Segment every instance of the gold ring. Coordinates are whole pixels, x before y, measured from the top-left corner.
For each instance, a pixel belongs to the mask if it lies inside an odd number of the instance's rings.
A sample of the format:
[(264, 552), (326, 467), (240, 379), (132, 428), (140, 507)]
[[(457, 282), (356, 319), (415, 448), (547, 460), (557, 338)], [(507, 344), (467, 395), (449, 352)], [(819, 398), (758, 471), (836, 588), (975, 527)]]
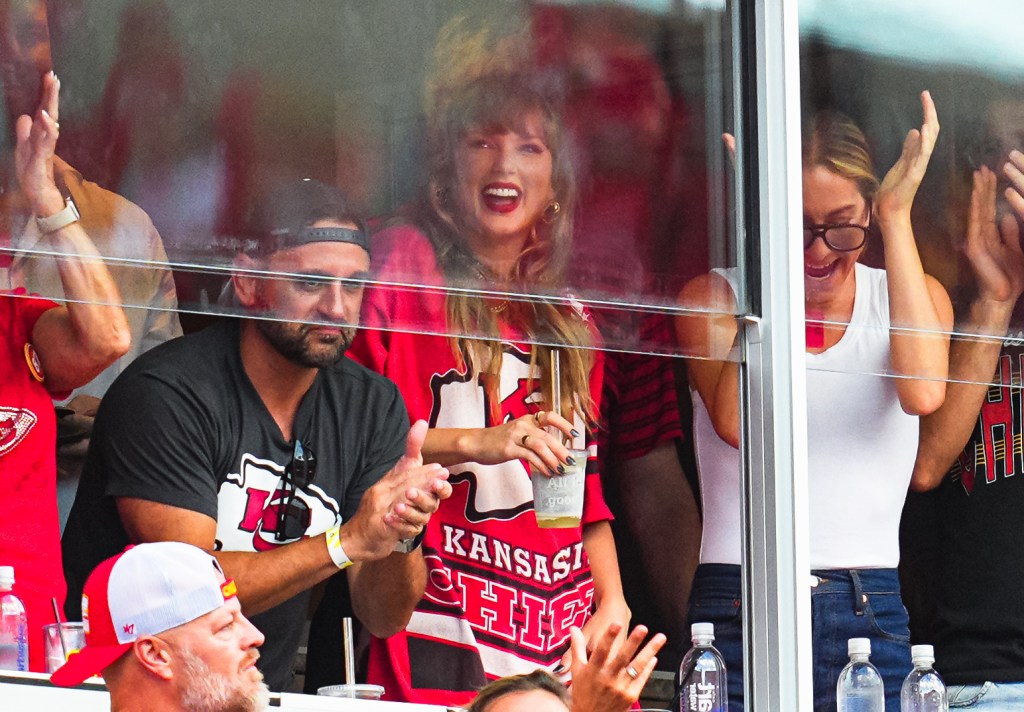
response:
[(635, 668), (630, 664), (625, 670), (626, 674), (632, 679), (638, 679), (639, 674)]
[(524, 447), (528, 446), (527, 445), (527, 441), (528, 441), (530, 437), (527, 433), (527, 435), (524, 435), (521, 439), (521, 445)]
[(534, 414), (534, 416), (535, 424), (539, 427), (541, 427), (541, 416), (543, 413), (543, 411), (539, 411)]

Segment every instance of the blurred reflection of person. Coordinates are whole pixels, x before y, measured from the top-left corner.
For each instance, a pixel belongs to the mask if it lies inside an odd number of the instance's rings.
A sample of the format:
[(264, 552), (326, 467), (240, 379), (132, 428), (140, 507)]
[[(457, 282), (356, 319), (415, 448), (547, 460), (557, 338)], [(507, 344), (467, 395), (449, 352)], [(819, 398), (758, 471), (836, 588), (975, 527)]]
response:
[[(56, 419), (51, 398), (60, 397), (91, 379), (129, 349), (130, 333), (117, 288), (79, 220), (54, 180), (54, 154), (58, 133), (58, 81), (51, 72), (43, 76), (41, 102), (36, 110), (15, 120), (16, 144), (12, 159), (18, 199), (44, 248), (69, 254), (57, 264), (62, 290), (69, 300), (64, 307), (43, 299), (27, 297), (24, 289), (0, 291), (0, 319), (3, 323), (3, 346), (0, 370), (0, 450), (0, 560), (15, 567), (16, 589), (27, 605), (31, 671), (45, 671), (44, 644), (41, 627), (52, 620), (51, 598), (64, 601), (65, 585), (62, 571), (56, 491)], [(3, 194), (5, 205), (13, 196)]]
[(1013, 150), (1000, 171), (1009, 184), (1004, 193), (1010, 211), (997, 207), (998, 175), (985, 165), (975, 171), (964, 252), (975, 276), (976, 292), (958, 326), (950, 357), (950, 381), (942, 408), (922, 420), (919, 450), (911, 487), (919, 491), (937, 489), (938, 527), (934, 533), (937, 567), (928, 578), (934, 613), (928, 634), (936, 649), (936, 666), (948, 683), (950, 705), (985, 710), (1024, 710), (1024, 622), (1019, 591), (1024, 579), (1024, 559), (1017, 541), (1024, 491), (1020, 475), (1024, 469), (1021, 447), (1020, 385), (1024, 340), (1012, 330), (1014, 310), (1024, 289), (1024, 256), (1020, 241), (1020, 225), (1024, 218), (1024, 155)]
[[(376, 237), (373, 271), (376, 280), (426, 285), (414, 290), (383, 286), (369, 292), (364, 307), (365, 326), (353, 344), (354, 357), (398, 383), (413, 418), (428, 418), (431, 428), (424, 444), (424, 459), (449, 466), (455, 491), (428, 527), (424, 547), (430, 573), (427, 589), (404, 633), (370, 643), (368, 681), (385, 686), (387, 699), (451, 705), (463, 705), (490, 679), (543, 667), (560, 672), (570, 664), (570, 627), (579, 625), (590, 640), (614, 623), (627, 626), (630, 614), (623, 597), (615, 549), (587, 425), (598, 418), (601, 366), (593, 348), (598, 342), (584, 309), (562, 299), (507, 297), (507, 293), (558, 294), (562, 287), (574, 206), (573, 177), (556, 102), (527, 59), (509, 60), (529, 42), (504, 45), (489, 54), (454, 30), (439, 43), (438, 56), (445, 62), (462, 62), (462, 72), (447, 63), (435, 73), (428, 102), (428, 185), (426, 197), (409, 222), (388, 228)], [(538, 528), (529, 478), (555, 476), (573, 461), (563, 439), (589, 446), (582, 527)], [(560, 345), (562, 412), (552, 410), (551, 344)]]
[[(952, 309), (944, 289), (922, 270), (909, 217), (913, 199), (923, 177), (938, 134), (937, 116), (929, 93), (922, 93), (924, 123), (907, 135), (901, 156), (879, 186), (863, 134), (849, 118), (826, 110), (805, 123), (803, 149), (804, 279), (807, 326), (807, 365), (811, 579), (815, 710), (834, 709), (837, 676), (847, 660), (847, 638), (866, 637), (872, 640), (872, 659), (886, 682), (886, 710), (899, 710), (900, 684), (910, 668), (908, 620), (900, 595), (897, 573), (899, 518), (910, 481), (918, 438), (918, 417), (934, 412), (943, 402)], [(738, 332), (733, 316), (677, 317), (677, 333), (686, 352), (710, 358), (687, 362), (694, 393), (694, 426), (705, 518), (701, 558), (691, 595), (691, 620), (715, 622), (717, 643), (725, 656), (730, 675), (730, 708), (743, 709), (740, 591), (739, 377), (737, 361), (729, 358)], [(706, 306), (726, 316), (735, 312), (737, 287), (733, 270), (717, 270), (688, 284), (680, 295), (684, 304)], [(858, 263), (869, 233), (877, 225), (885, 251), (885, 270), (872, 269)]]
[[(74, 393), (69, 405), (76, 413), (64, 421), (81, 437), (88, 437), (99, 401), (118, 374), (137, 356), (156, 345), (181, 334), (174, 285), (161, 239), (148, 216), (139, 207), (87, 180), (70, 165), (55, 156), (53, 163), (54, 179), (63, 196), (73, 201), (83, 226), (99, 253), (115, 260), (107, 266), (128, 309), (126, 313), (133, 338), (129, 352)], [(50, 71), (51, 59), (46, 7), (42, 0), (11, 0), (0, 14), (0, 55), (8, 120), (31, 111), (38, 101), (39, 77)], [(60, 301), (66, 297), (60, 277), (60, 256), (38, 254), (50, 251), (36, 225), (17, 207), (21, 201), (16, 190), (8, 191), (4, 203), (4, 224), (0, 225), (1, 238), (12, 251), (13, 259), (0, 274), (9, 283), (0, 286), (24, 289)], [(62, 474), (72, 479), (62, 480), (61, 490), (70, 500), (85, 452), (87, 440), (62, 448), (57, 462)], [(5, 160), (4, 185), (17, 188), (11, 181), (10, 161)]]

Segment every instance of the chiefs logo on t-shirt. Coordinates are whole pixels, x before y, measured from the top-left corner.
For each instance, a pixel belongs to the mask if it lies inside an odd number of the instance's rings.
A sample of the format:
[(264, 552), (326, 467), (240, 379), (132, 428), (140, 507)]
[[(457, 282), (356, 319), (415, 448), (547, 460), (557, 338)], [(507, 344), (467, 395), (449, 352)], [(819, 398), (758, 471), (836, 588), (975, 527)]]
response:
[(296, 540), (277, 538), (278, 511), (288, 495), (300, 499), (306, 505), (303, 512), (305, 533), (302, 538), (320, 534), (341, 521), (339, 503), (314, 484), (293, 492), (290, 487), (286, 493), (283, 484), (284, 467), (272, 461), (259, 458), (247, 453), (241, 457), (238, 473), (229, 474), (221, 485), (218, 495), (217, 542), (223, 551), (266, 551)]
[(26, 409), (0, 406), (0, 455), (6, 454), (19, 444), (28, 434), (37, 421), (37, 417), (33, 412)]

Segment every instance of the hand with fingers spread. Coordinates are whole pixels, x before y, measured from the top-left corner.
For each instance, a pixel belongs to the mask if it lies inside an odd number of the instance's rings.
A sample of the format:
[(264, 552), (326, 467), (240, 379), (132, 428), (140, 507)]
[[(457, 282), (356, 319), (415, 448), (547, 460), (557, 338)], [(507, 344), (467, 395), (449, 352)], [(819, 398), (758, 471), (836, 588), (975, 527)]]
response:
[(421, 450), (427, 429), (426, 421), (417, 421), (409, 431), (405, 453), (390, 471), (364, 494), (357, 512), (348, 523), (352, 530), (351, 538), (346, 538), (346, 551), (353, 560), (376, 560), (390, 555), (399, 541), (415, 537), (421, 532), (442, 501), (451, 495), (451, 485), (447, 482), (448, 470), (436, 464), (423, 465)]
[[(580, 630), (588, 649), (593, 649), (599, 640), (614, 626), (618, 632), (616, 636), (617, 644), (626, 638), (626, 631), (622, 622), (628, 623), (631, 618), (632, 614), (623, 597), (610, 597), (609, 601), (602, 601)], [(575, 655), (575, 650), (573, 646), (561, 658), (561, 665), (566, 669), (571, 669)]]
[(15, 125), (17, 142), (15, 149), (15, 168), (19, 186), (37, 216), (46, 217), (63, 209), (64, 201), (54, 179), (54, 158), (59, 129), (58, 119), (60, 82), (52, 71), (43, 76), (40, 104), (33, 116), (23, 115), (18, 118)]
[(923, 120), (921, 128), (910, 130), (905, 139), (900, 157), (886, 175), (877, 193), (876, 204), (880, 217), (904, 217), (908, 219), (912, 204), (925, 173), (939, 133), (939, 123), (934, 103), (929, 92), (925, 91), (921, 93)]
[[(996, 200), (997, 175), (983, 165), (974, 174), (967, 233), (964, 250), (977, 280), (978, 297), (989, 302), (1014, 304), (1024, 289), (1024, 252), (1021, 247), (1017, 218), (1008, 213), (997, 219)], [(1020, 194), (1011, 188), (1006, 191), (1020, 198)], [(1019, 202), (1024, 212), (1024, 198)], [(1020, 157), (1024, 166), (1024, 156)]]
[[(577, 438), (579, 434), (568, 420), (553, 411), (539, 411), (535, 413), (525, 415), (501, 425), (472, 431), (466, 438), (471, 461), (487, 465), (518, 459), (528, 461), (532, 472), (552, 476), (564, 473), (565, 465), (574, 463), (568, 449), (563, 443), (563, 438)], [(548, 429), (556, 430), (562, 435), (553, 435)]]
[(592, 652), (588, 657), (586, 640), (580, 628), (571, 628), (571, 646), (573, 654), (571, 695), (573, 712), (625, 712), (638, 700), (645, 684), (657, 664), (656, 654), (666, 642), (665, 636), (659, 633), (642, 646), (649, 630), (644, 626), (636, 626), (623, 642), (618, 639), (623, 630), (621, 624), (612, 624), (606, 628), (597, 640)]

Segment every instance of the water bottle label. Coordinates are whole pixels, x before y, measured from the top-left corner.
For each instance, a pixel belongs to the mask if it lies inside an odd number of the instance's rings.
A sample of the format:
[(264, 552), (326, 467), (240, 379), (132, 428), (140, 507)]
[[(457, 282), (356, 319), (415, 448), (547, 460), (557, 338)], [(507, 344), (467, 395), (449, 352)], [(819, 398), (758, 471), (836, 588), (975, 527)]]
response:
[[(688, 709), (697, 712), (715, 712), (717, 708), (717, 688), (715, 684), (703, 680), (690, 684), (685, 691), (689, 704)], [(704, 675), (704, 671), (702, 671), (702, 678)]]
[(705, 661), (700, 661), (694, 668), (684, 683), (681, 696), (681, 705), (683, 712), (724, 712), (727, 708), (723, 698), (723, 677), (718, 669), (712, 665), (707, 665)]

